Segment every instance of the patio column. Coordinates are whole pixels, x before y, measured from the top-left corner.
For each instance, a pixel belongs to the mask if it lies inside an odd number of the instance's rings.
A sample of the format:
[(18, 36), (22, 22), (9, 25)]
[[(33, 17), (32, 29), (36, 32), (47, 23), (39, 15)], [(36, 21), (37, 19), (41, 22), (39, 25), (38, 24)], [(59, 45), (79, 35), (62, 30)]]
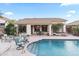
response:
[(66, 24), (64, 24), (63, 27), (63, 32), (66, 32)]
[(32, 28), (32, 34), (34, 34), (34, 25)]
[(59, 30), (59, 32), (63, 32), (63, 28), (62, 26)]
[(19, 33), (18, 28), (19, 28), (17, 24), (15, 25), (16, 31), (17, 36), (18, 35), (18, 31)]
[(50, 37), (52, 34), (51, 25), (52, 27), (51, 23), (49, 26), (48, 24), (48, 31)]
[(27, 24), (26, 26), (26, 34), (27, 32)]
[(31, 35), (31, 25), (28, 24), (26, 25), (27, 35)]

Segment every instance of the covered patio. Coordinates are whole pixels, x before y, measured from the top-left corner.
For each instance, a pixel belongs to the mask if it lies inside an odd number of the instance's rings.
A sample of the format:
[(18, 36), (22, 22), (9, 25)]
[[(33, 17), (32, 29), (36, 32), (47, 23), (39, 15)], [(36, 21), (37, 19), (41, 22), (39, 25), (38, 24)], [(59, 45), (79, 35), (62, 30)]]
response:
[(66, 27), (65, 22), (66, 20), (59, 18), (24, 18), (26, 19), (22, 19), (16, 22), (17, 26), (17, 30), (16, 28), (17, 32), (17, 34), (22, 33), (26, 33), (28, 35), (51, 35), (55, 32), (54, 31), (52, 27), (52, 25), (58, 24), (62, 24), (62, 27), (59, 28), (58, 32), (66, 32), (66, 28), (64, 27)]

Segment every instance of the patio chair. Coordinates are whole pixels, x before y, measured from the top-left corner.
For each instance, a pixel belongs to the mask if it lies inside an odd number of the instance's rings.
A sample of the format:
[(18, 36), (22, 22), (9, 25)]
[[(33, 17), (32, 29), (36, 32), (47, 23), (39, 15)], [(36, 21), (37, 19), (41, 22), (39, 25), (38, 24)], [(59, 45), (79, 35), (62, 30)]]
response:
[(4, 34), (1, 32), (0, 33), (0, 40), (1, 38)]
[(16, 40), (15, 41), (17, 48), (16, 49), (18, 50), (23, 49), (26, 43), (26, 42), (23, 37), (18, 37), (14, 39)]
[(12, 42), (10, 41), (14, 40), (14, 36), (10, 35), (11, 36), (7, 36), (6, 39), (8, 42)]
[(7, 40), (6, 37), (7, 39), (7, 34), (5, 34), (1, 37), (2, 41), (6, 41)]
[(9, 35), (11, 36), (7, 36), (6, 33), (3, 37), (2, 35), (2, 40), (6, 41), (7, 42), (11, 42), (14, 38), (14, 36)]
[(24, 42), (20, 42), (20, 38), (18, 36), (17, 38), (16, 36), (15, 41), (17, 48), (15, 49), (19, 50), (23, 48), (24, 48), (23, 43)]
[(60, 35), (63, 36), (67, 36), (67, 33), (64, 32)]
[(19, 35), (23, 40), (22, 41), (26, 43), (29, 42), (27, 38), (28, 37), (29, 37), (27, 34), (23, 33)]
[(61, 36), (61, 33), (53, 33), (54, 36)]

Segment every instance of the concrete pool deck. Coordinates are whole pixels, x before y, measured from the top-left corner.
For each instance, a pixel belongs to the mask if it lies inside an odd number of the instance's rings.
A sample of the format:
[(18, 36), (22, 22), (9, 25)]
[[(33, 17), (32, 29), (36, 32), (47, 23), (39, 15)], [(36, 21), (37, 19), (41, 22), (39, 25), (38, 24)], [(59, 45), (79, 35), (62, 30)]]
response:
[[(56, 39), (54, 40), (58, 39), (59, 41), (59, 39), (63, 40), (67, 39), (65, 40), (79, 40), (79, 37), (70, 35), (68, 36), (49, 36), (41, 35), (43, 36), (38, 36), (34, 35), (36, 36), (30, 36), (28, 37), (29, 43), (27, 43), (24, 50), (16, 50), (16, 46), (14, 41), (10, 42), (9, 43), (10, 46), (11, 45), (10, 49), (3, 54), (1, 55), (4, 56), (35, 56), (35, 55), (31, 53), (27, 50), (27, 46), (31, 43), (37, 41), (44, 39)], [(7, 44), (8, 42), (4, 42)], [(1, 47), (1, 49), (2, 49), (2, 48)], [(7, 45), (7, 46), (8, 46), (8, 45)]]
[(29, 42), (33, 42), (38, 41), (44, 39), (54, 39), (57, 40), (55, 39), (59, 40), (61, 39), (62, 40), (79, 40), (79, 37), (77, 36), (71, 36), (73, 35), (65, 36), (48, 36), (42, 35), (44, 36), (31, 36), (27, 39), (29, 39)]
[(0, 56), (10, 49), (11, 45), (7, 42), (3, 43), (5, 42), (0, 42)]

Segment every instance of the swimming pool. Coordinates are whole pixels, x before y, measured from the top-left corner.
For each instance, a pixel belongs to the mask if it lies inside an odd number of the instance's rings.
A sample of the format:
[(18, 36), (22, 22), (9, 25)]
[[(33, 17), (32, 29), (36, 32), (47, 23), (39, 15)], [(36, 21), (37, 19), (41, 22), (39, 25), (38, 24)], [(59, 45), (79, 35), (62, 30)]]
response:
[(38, 41), (37, 41), (29, 44), (27, 47), (28, 51), (38, 56), (79, 56), (79, 40), (72, 40), (74, 41), (70, 40), (63, 40), (57, 39), (59, 40), (55, 39), (57, 40), (52, 39), (54, 40), (50, 39), (43, 39)]

